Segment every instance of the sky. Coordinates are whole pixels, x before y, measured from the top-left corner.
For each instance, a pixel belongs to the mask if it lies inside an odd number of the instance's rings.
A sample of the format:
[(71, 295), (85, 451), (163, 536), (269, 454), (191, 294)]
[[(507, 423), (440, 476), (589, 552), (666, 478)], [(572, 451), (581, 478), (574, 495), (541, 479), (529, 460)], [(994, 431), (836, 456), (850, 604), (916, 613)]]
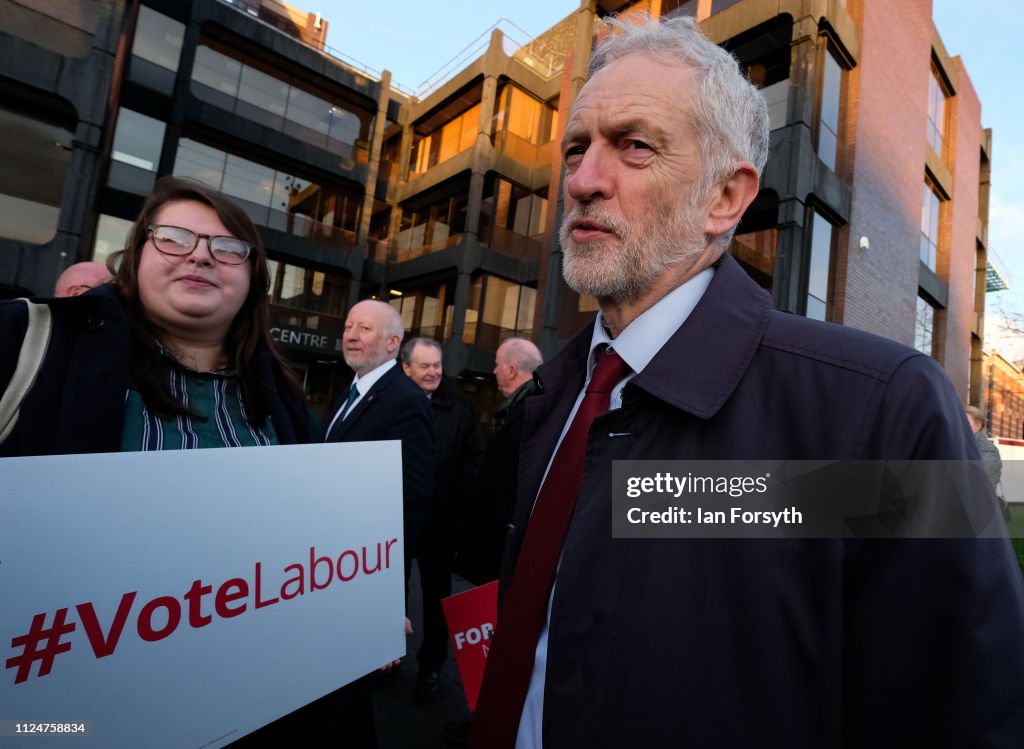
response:
[[(948, 53), (962, 58), (982, 105), (982, 125), (993, 129), (989, 243), (1011, 283), (1011, 290), (989, 294), (987, 301), (986, 348), (996, 345), (1004, 352), (1012, 346), (1019, 351), (1013, 358), (1024, 357), (1024, 335), (1019, 343), (997, 335), (997, 323), (1001, 309), (1024, 317), (1024, 253), (1015, 240), (1024, 235), (1024, 189), (1018, 189), (1012, 177), (1024, 174), (1024, 101), (1020, 94), (1010, 50), (1017, 48), (1024, 7), (1020, 0), (933, 0), (933, 18)], [(401, 0), (386, 3), (387, 22), (380, 22), (380, 9), (373, 3), (336, 0), (293, 0), (293, 4), (312, 12), (320, 12), (329, 23), (327, 45), (376, 70), (390, 69), (396, 82), (413, 91), (456, 58), (503, 18), (523, 31), (511, 30), (521, 43), (542, 33), (578, 8), (578, 0), (452, 0), (441, 5)]]
[(1024, 357), (1024, 337), (1020, 334), (1001, 335), (999, 331), (1000, 312), (1004, 310), (1012, 315), (1024, 316), (1024, 254), (1018, 241), (1024, 234), (1024, 191), (1013, 180), (1024, 172), (1024, 101), (1021, 97), (1012, 54), (1019, 44), (1019, 30), (1024, 19), (1024, 6), (1017, 0), (982, 0), (973, 3), (960, 0), (933, 0), (933, 15), (937, 29), (949, 54), (961, 57), (982, 104), (982, 125), (993, 129), (992, 162), (989, 226), (989, 247), (998, 257), (998, 262), (1008, 273), (1011, 290), (989, 293), (986, 304), (986, 349), (997, 348), (1013, 360)]

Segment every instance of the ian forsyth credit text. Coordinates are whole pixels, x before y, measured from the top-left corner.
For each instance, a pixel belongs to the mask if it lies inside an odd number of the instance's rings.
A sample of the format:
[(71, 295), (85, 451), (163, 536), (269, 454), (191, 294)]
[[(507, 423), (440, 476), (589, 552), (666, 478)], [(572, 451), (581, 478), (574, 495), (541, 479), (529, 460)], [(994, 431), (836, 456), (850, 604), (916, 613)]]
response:
[[(668, 472), (659, 472), (652, 476), (631, 476), (626, 479), (626, 495), (630, 498), (637, 498), (645, 494), (667, 495), (678, 499), (683, 495), (703, 494), (722, 495), (737, 498), (752, 494), (765, 494), (771, 473), (755, 476), (722, 476), (696, 475), (691, 472), (679, 476)], [(803, 514), (793, 506), (778, 510), (746, 510), (741, 507), (731, 507), (727, 509), (715, 509), (672, 507), (661, 510), (649, 510), (638, 507), (629, 507), (626, 516), (630, 524), (695, 524), (712, 525), (721, 524), (768, 525), (772, 526), (802, 524)]]

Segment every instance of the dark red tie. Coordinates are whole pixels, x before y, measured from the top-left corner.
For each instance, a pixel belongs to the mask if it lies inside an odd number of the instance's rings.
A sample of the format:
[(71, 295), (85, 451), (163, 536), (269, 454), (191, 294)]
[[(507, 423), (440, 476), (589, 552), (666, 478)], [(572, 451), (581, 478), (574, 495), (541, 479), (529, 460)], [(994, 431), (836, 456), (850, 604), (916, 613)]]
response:
[(557, 451), (536, 501), (510, 585), (503, 602), (488, 659), (471, 731), (470, 746), (480, 749), (502, 749), (514, 747), (523, 706), (533, 668), (536, 645), (547, 616), (547, 606), (563, 541), (580, 490), (588, 436), (594, 418), (608, 410), (612, 390), (631, 370), (617, 353), (604, 347), (598, 351), (597, 363), (581, 404)]

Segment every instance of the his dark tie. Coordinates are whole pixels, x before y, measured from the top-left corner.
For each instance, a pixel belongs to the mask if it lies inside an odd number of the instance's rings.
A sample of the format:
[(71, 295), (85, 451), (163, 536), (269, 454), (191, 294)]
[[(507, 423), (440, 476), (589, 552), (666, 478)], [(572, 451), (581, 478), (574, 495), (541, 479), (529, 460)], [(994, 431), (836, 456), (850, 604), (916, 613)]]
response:
[(344, 420), (345, 416), (352, 405), (359, 396), (359, 392), (355, 383), (353, 383), (350, 388), (346, 401), (341, 410), (339, 417), (340, 420)]
[(588, 436), (594, 418), (608, 410), (612, 390), (631, 370), (618, 354), (606, 348), (599, 349), (597, 362), (585, 395), (548, 471), (529, 522), (510, 586), (503, 601), (472, 726), (470, 746), (482, 749), (501, 749), (514, 746), (520, 718), (532, 671), (538, 638), (546, 620), (547, 606), (563, 541), (580, 490)]

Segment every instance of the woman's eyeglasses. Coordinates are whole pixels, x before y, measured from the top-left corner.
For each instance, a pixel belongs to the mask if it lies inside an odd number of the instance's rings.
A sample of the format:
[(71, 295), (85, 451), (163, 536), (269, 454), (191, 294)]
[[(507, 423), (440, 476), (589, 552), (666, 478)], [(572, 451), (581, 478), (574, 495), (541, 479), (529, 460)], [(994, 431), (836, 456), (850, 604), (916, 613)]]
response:
[(251, 244), (235, 237), (227, 236), (213, 236), (199, 233), (180, 227), (165, 225), (148, 225), (147, 228), (154, 247), (163, 254), (174, 256), (189, 256), (197, 247), (200, 239), (206, 239), (211, 256), (217, 261), (229, 265), (241, 265), (247, 260), (253, 248)]

